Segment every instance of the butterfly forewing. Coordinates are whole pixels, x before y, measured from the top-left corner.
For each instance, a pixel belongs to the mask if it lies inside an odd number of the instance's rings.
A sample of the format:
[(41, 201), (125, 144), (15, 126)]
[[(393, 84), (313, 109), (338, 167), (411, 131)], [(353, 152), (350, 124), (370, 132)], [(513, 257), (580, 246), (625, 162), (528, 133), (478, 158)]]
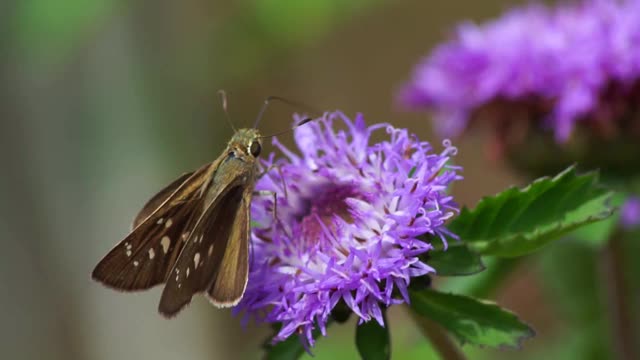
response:
[(193, 171), (182, 175), (177, 179), (160, 191), (150, 199), (147, 202), (142, 209), (137, 215), (132, 224), (132, 230), (138, 226), (148, 217), (160, 207), (183, 183), (193, 175)]
[[(211, 165), (206, 165), (191, 175), (174, 189), (169, 195), (172, 185), (177, 185), (175, 181), (151, 199), (136, 218), (134, 222), (135, 229), (123, 240), (119, 243), (101, 260), (92, 273), (93, 278), (112, 288), (124, 291), (143, 290), (165, 282), (167, 276), (173, 266), (189, 235), (189, 230), (199, 217), (203, 202), (203, 198), (200, 189), (207, 180)], [(161, 196), (166, 197), (155, 210), (149, 211), (149, 206), (155, 206), (154, 202), (159, 200)], [(140, 220), (146, 210), (151, 214)]]

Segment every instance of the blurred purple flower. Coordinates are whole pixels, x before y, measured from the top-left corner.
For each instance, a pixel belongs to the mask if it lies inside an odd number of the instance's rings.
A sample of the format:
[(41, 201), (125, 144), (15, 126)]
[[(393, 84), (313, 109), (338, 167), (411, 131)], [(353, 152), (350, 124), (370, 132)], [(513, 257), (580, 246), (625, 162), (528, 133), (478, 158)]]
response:
[[(540, 127), (551, 128), (558, 142), (566, 142), (577, 123), (588, 123), (601, 132), (611, 132), (612, 122), (631, 112), (628, 108), (638, 109), (640, 86), (640, 0), (617, 1), (594, 0), (576, 4), (564, 4), (552, 10), (537, 4), (511, 11), (498, 20), (482, 25), (463, 23), (449, 42), (439, 46), (415, 68), (413, 77), (399, 94), (400, 103), (410, 108), (423, 108), (435, 111), (437, 129), (445, 136), (458, 136), (465, 130), (481, 108), (497, 103), (501, 106), (505, 103), (518, 104), (519, 108), (510, 107), (503, 117), (508, 122), (522, 116), (523, 110), (534, 116)], [(488, 118), (496, 118), (493, 111)]]
[(640, 226), (640, 197), (632, 196), (626, 201), (621, 210), (621, 222), (622, 226), (628, 229), (635, 228)]
[[(318, 328), (324, 336), (326, 324), (335, 306), (341, 301), (360, 318), (360, 323), (374, 319), (383, 326), (383, 307), (409, 301), (407, 288), (412, 278), (435, 272), (418, 257), (432, 248), (431, 244), (417, 237), (427, 234), (445, 241), (445, 235), (456, 237), (446, 230), (444, 223), (458, 212), (458, 208), (446, 191), (452, 182), (462, 178), (458, 174), (459, 168), (448, 164), (457, 150), (447, 141), (443, 142), (445, 149), (439, 154), (434, 153), (429, 143), (420, 141), (403, 129), (396, 129), (387, 124), (379, 124), (367, 127), (360, 114), (353, 122), (340, 112), (335, 112), (295, 130), (295, 140), (302, 155), (296, 155), (274, 138), (273, 142), (287, 157), (274, 162), (273, 153), (262, 165), (270, 171), (258, 183), (256, 189), (277, 193), (277, 218), (273, 213), (273, 199), (254, 197), (252, 208), (253, 219), (260, 225), (254, 228), (252, 236), (252, 264), (247, 291), (237, 309), (261, 322), (277, 323), (282, 325), (273, 342), (282, 341), (296, 332), (306, 346), (313, 346), (312, 330)], [(386, 130), (390, 139), (370, 145), (370, 135), (377, 130)], [(333, 130), (336, 121), (346, 130)]]

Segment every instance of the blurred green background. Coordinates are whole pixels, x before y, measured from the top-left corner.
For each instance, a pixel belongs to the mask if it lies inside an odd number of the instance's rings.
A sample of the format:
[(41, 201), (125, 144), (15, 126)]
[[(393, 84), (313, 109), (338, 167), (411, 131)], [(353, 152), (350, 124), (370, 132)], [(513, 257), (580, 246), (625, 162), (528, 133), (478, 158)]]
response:
[[(200, 297), (176, 319), (166, 321), (156, 311), (161, 289), (130, 295), (114, 292), (90, 281), (89, 272), (101, 257), (128, 232), (132, 217), (152, 194), (181, 173), (216, 158), (231, 135), (216, 94), (217, 89), (228, 90), (230, 115), (238, 125), (251, 126), (264, 98), (272, 94), (292, 98), (326, 110), (340, 109), (350, 115), (363, 111), (369, 123), (387, 121), (410, 130), (439, 146), (425, 115), (399, 112), (393, 101), (394, 92), (409, 75), (413, 65), (461, 19), (482, 20), (497, 16), (503, 11), (522, 2), (493, 0), (481, 2), (451, 0), (446, 2), (361, 0), (253, 1), (156, 1), (8, 0), (0, 5), (0, 65), (2, 80), (2, 156), (0, 237), (3, 245), (0, 266), (0, 350), (3, 359), (202, 359), (257, 358), (268, 329), (252, 325), (244, 331), (228, 310), (216, 310)], [(524, 262), (491, 297), (536, 327), (539, 336), (526, 342), (522, 353), (464, 348), (473, 358), (537, 358), (543, 355), (577, 359), (596, 358), (607, 345), (606, 335), (581, 334), (594, 327), (604, 329), (600, 291), (590, 280), (601, 275), (596, 263), (581, 263), (580, 251), (592, 251), (568, 242), (553, 246), (541, 260)], [(525, 183), (498, 164), (488, 162), (483, 156), (483, 134), (457, 141), (460, 151), (456, 161), (464, 167), (465, 180), (453, 190), (460, 204), (473, 205), (482, 195), (495, 193), (508, 185)], [(434, 358), (428, 344), (401, 307), (389, 311), (393, 352), (395, 359)], [(320, 340), (315, 350), (316, 359), (355, 359), (354, 322), (330, 328), (328, 338)], [(274, 103), (260, 125), (264, 134), (289, 128), (293, 108)], [(570, 271), (555, 271), (552, 264), (566, 255), (575, 260)], [(578, 309), (571, 300), (578, 295), (583, 301)], [(280, 138), (291, 145), (290, 134)]]

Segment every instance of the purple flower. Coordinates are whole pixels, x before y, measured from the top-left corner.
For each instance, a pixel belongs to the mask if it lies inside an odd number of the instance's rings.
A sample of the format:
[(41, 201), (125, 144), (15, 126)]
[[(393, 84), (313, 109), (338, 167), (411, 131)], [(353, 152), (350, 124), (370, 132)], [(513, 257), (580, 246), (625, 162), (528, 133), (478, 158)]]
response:
[(626, 201), (621, 210), (621, 223), (624, 228), (631, 229), (640, 226), (640, 197), (636, 196), (632, 196)]
[(557, 142), (566, 142), (578, 124), (587, 126), (608, 137), (614, 132), (625, 132), (632, 128), (636, 135), (640, 134), (640, 122), (636, 117), (631, 127), (627, 114), (637, 113), (640, 96), (640, 25), (640, 0), (616, 1), (593, 0), (562, 5), (554, 9), (534, 5), (513, 10), (497, 20), (481, 25), (465, 23), (458, 27), (454, 37), (447, 43), (440, 45), (416, 67), (412, 78), (399, 95), (400, 102), (407, 107), (433, 110), (440, 133), (446, 136), (459, 136), (474, 120), (489, 120), (502, 122), (499, 128), (524, 118), (542, 129), (552, 129)]
[[(318, 329), (325, 335), (325, 327), (333, 309), (341, 301), (364, 322), (374, 320), (384, 326), (382, 312), (384, 307), (409, 301), (407, 288), (412, 278), (435, 272), (418, 256), (430, 250), (432, 245), (417, 237), (427, 234), (445, 241), (445, 236), (452, 236), (443, 224), (459, 211), (447, 190), (452, 181), (461, 179), (458, 167), (450, 165), (450, 159), (457, 151), (447, 140), (441, 153), (434, 153), (429, 143), (420, 141), (403, 129), (396, 129), (386, 123), (367, 127), (359, 114), (353, 122), (340, 112), (334, 112), (295, 130), (295, 139), (301, 155), (295, 154), (274, 138), (273, 142), (287, 157), (276, 161), (273, 153), (262, 165), (270, 171), (258, 183), (256, 189), (274, 192), (277, 196), (275, 216), (273, 199), (266, 197), (254, 197), (252, 208), (253, 218), (257, 224), (252, 233), (252, 262), (248, 287), (238, 310), (261, 322), (278, 323), (282, 325), (273, 342), (281, 341), (296, 333), (306, 345), (313, 346), (312, 330)], [(374, 144), (370, 143), (371, 134), (386, 131), (389, 139)]]

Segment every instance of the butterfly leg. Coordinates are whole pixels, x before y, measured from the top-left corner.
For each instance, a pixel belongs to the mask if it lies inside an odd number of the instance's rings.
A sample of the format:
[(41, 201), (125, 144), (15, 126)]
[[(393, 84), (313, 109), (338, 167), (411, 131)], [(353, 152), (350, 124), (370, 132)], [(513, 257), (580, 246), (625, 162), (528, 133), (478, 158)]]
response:
[[(285, 177), (283, 176), (282, 169), (280, 165), (270, 165), (266, 170), (259, 174), (258, 174), (257, 178), (259, 179), (264, 176), (268, 174), (271, 170), (275, 169), (277, 170), (281, 180), (285, 199), (288, 198), (287, 187), (286, 180), (285, 182)], [(274, 198), (275, 200), (275, 196), (274, 194)]]
[(257, 179), (261, 179), (262, 177), (266, 175), (272, 170), (276, 168), (279, 168), (279, 165), (274, 165), (272, 164), (266, 169), (257, 175)]
[(279, 225), (282, 231), (283, 231), (288, 235), (286, 236), (291, 237), (291, 236), (287, 231), (283, 224), (280, 220), (277, 215), (277, 194), (274, 192), (266, 190), (261, 190), (263, 191), (254, 191), (254, 195), (263, 196), (270, 196), (272, 197), (273, 203), (272, 214), (275, 225), (277, 226)]
[(288, 199), (287, 186), (285, 179), (285, 178), (283, 175), (282, 170), (280, 166), (276, 165), (276, 168), (280, 176), (280, 178), (282, 182), (283, 190), (285, 199)]
[(258, 175), (258, 179), (268, 174), (270, 170), (276, 169), (279, 175), (281, 180), (285, 198), (289, 197), (288, 196), (287, 191), (287, 185), (285, 181), (285, 177), (283, 176), (282, 169), (280, 165), (270, 165), (266, 170)]
[[(264, 190), (261, 191), (254, 191), (254, 195), (255, 194), (262, 196), (272, 196), (273, 200), (273, 218), (276, 224), (282, 225), (277, 215), (277, 195), (275, 192)], [(282, 183), (282, 187), (284, 194), (284, 198), (286, 199), (288, 198), (287, 185), (280, 165), (270, 165), (265, 171), (258, 175), (258, 178), (268, 174), (270, 170), (275, 169), (277, 170), (280, 177)], [(286, 231), (283, 226), (283, 231), (287, 232)]]

